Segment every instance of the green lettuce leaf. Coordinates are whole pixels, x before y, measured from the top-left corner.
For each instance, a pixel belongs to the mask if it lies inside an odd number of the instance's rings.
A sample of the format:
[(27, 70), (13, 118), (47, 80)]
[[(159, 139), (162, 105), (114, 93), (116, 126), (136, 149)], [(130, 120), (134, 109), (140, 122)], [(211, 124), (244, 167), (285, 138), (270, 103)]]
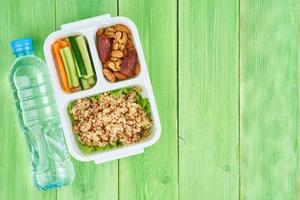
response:
[[(128, 88), (123, 88), (115, 90), (114, 90), (107, 92), (117, 98), (121, 96), (122, 94), (125, 95), (129, 94), (131, 92), (135, 92), (137, 96), (137, 104), (139, 104), (147, 114), (147, 115), (151, 117), (151, 112), (150, 103), (148, 99), (141, 96), (140, 93), (135, 90), (131, 87), (126, 87)], [(114, 144), (110, 144), (103, 147), (89, 147), (84, 145), (79, 142), (79, 137), (80, 136), (76, 135), (76, 140), (80, 149), (82, 153), (87, 154), (88, 154), (99, 151), (103, 151), (109, 149), (116, 148), (123, 145), (122, 143), (118, 141)], [(71, 119), (72, 125), (74, 125), (74, 117), (72, 113), (71, 114), (71, 109), (75, 106), (76, 102), (76, 100), (70, 103), (67, 108), (70, 119)], [(101, 94), (100, 94), (89, 97), (86, 97), (93, 101), (98, 101)]]

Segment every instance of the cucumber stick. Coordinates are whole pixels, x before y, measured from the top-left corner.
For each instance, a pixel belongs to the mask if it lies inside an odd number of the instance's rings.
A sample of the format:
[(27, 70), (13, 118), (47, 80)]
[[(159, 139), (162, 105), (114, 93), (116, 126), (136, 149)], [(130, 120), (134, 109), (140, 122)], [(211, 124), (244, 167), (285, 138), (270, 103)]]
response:
[(83, 59), (84, 65), (86, 69), (87, 75), (83, 77), (88, 78), (94, 76), (93, 68), (89, 54), (87, 46), (85, 40), (83, 36), (77, 36), (76, 39), (77, 44), (79, 48), (81, 55)]
[(61, 49), (60, 48), (60, 53), (63, 59), (64, 67), (65, 65), (68, 81), (68, 82), (70, 85), (70, 87), (75, 88), (80, 86), (75, 63), (74, 61), (70, 47), (66, 47)]
[(87, 76), (87, 73), (83, 59), (83, 58), (78, 45), (74, 36), (70, 37), (67, 40), (70, 45), (72, 52), (74, 56), (74, 58), (76, 62), (76, 68), (78, 72), (78, 76), (80, 77)]
[(80, 82), (82, 89), (88, 89), (94, 86), (96, 82), (95, 79), (95, 77), (93, 76), (89, 78), (86, 78), (88, 79), (82, 77), (81, 79), (80, 77)]
[(63, 49), (61, 49), (63, 48), (59, 49), (59, 52), (62, 59), (63, 63), (66, 73), (68, 85), (71, 89), (72, 88), (71, 77), (70, 70), (69, 72), (69, 67), (67, 66), (68, 64), (67, 60), (64, 55)]
[(96, 81), (94, 76), (93, 76), (89, 78), (88, 77), (88, 81), (91, 87), (95, 85)]
[(88, 89), (90, 88), (90, 85), (88, 79), (82, 78), (80, 78), (80, 82), (82, 89), (85, 89), (83, 90)]

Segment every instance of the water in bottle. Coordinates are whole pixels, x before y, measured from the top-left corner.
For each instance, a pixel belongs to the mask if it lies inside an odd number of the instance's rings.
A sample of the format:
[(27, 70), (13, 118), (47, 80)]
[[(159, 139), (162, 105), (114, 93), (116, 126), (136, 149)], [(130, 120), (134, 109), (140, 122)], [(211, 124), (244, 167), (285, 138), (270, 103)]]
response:
[(29, 148), (32, 167), (32, 178), (35, 185), (42, 190), (46, 190), (70, 184), (74, 178), (74, 168), (68, 156), (64, 142), (64, 140), (54, 96), (50, 82), (46, 64), (39, 58), (33, 54), (34, 50), (31, 37), (12, 41), (11, 46), (14, 54), (17, 58), (12, 66), (10, 77), (10, 81), (19, 119), (21, 130), (24, 135)]

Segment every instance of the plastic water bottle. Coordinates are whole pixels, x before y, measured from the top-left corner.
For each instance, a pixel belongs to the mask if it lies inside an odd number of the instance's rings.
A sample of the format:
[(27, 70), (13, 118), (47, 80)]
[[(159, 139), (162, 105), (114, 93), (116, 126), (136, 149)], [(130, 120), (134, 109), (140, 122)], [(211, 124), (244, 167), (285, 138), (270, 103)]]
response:
[(21, 130), (24, 135), (30, 151), (32, 170), (32, 178), (35, 185), (42, 190), (46, 190), (70, 184), (74, 178), (74, 168), (68, 156), (64, 142), (63, 133), (61, 128), (56, 105), (46, 66), (43, 60), (37, 57), (33, 53), (34, 49), (31, 37), (12, 41), (11, 46), (14, 54), (17, 58), (12, 66), (10, 77), (10, 81), (19, 119)]

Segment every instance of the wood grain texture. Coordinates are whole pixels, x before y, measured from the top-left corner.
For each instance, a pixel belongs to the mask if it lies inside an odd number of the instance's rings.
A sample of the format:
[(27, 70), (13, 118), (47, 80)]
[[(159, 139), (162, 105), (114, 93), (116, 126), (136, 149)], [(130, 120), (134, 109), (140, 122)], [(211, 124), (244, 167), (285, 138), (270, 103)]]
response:
[(239, 198), (239, 164), (238, 97), (238, 65), (239, 45), (238, 41), (239, 25), (238, 17), (239, 13), (238, 1), (202, 0), (179, 0), (179, 104), (179, 198), (183, 200), (197, 199), (214, 200), (235, 200)]
[[(68, 199), (69, 200), (96, 199), (94, 200), (105, 199), (113, 200), (118, 199), (118, 161), (115, 161), (99, 165), (92, 162), (88, 163), (80, 162), (73, 159), (73, 162), (75, 166), (75, 170), (76, 176), (73, 185), (71, 186), (60, 189), (58, 189), (57, 199), (62, 200)], [(57, 0), (56, 5), (56, 25), (59, 30), (60, 25), (66, 23), (75, 21), (81, 19), (87, 18), (104, 14), (109, 13), (113, 15), (117, 15), (117, 1), (107, 0), (102, 1), (96, 0), (91, 0), (87, 1), (81, 0), (69, 0), (63, 1)]]
[(296, 0), (266, 0), (262, 1), (256, 0), (241, 0), (241, 134), (241, 199), (246, 200), (260, 199), (273, 200), (283, 200), (281, 199), (294, 200), (299, 199), (299, 183), (300, 179), (299, 162), (299, 46), (299, 20), (300, 2)]
[[(113, 200), (140, 200), (144, 199), (173, 200), (192, 200), (196, 199), (215, 200), (298, 200), (300, 195), (299, 136), (299, 88), (300, 0), (178, 0), (178, 6), (176, 0), (84, 0), (0, 0), (0, 88), (1, 94), (0, 131), (1, 135), (0, 156), (0, 199), (7, 200), (66, 200), (98, 199)], [(131, 18), (138, 27), (157, 103), (162, 125), (162, 134), (160, 140), (153, 147), (147, 148), (143, 154), (99, 165), (72, 160), (75, 166), (76, 176), (74, 183), (70, 186), (48, 192), (38, 192), (31, 182), (28, 148), (23, 137), (20, 133), (15, 113), (15, 107), (10, 92), (8, 77), (13, 58), (9, 45), (10, 40), (28, 36), (34, 38), (38, 57), (43, 57), (42, 48), (46, 36), (59, 29), (61, 24), (106, 13), (117, 14)]]
[[(56, 190), (44, 193), (37, 190), (33, 185), (31, 179), (31, 172), (29, 155), (29, 150), (25, 142), (25, 138), (20, 131), (16, 115), (16, 111), (10, 89), (8, 78), (12, 63), (15, 58), (13, 58), (9, 42), (14, 39), (31, 36), (34, 41), (37, 55), (41, 56), (43, 42), (48, 33), (54, 30), (54, 1), (44, 1), (17, 0), (13, 1), (0, 1), (0, 61), (0, 88), (1, 94), (0, 103), (1, 107), (0, 122), (1, 137), (0, 154), (1, 159), (0, 164), (0, 200), (14, 200), (25, 199), (36, 200), (40, 199), (47, 200), (52, 200), (56, 199)], [(44, 16), (43, 18), (36, 16)]]
[(143, 154), (120, 160), (119, 171), (119, 196), (121, 200), (126, 199), (130, 200), (137, 199), (155, 199), (174, 200), (178, 198), (178, 181), (177, 142), (176, 115), (177, 111), (176, 102), (176, 71), (177, 67), (176, 58), (176, 1), (172, 0), (148, 0), (144, 1), (136, 0), (120, 0), (119, 11), (119, 15), (125, 16), (131, 18), (136, 24), (138, 28), (148, 68), (156, 99), (162, 126), (162, 132), (159, 141), (153, 146), (145, 149)]

